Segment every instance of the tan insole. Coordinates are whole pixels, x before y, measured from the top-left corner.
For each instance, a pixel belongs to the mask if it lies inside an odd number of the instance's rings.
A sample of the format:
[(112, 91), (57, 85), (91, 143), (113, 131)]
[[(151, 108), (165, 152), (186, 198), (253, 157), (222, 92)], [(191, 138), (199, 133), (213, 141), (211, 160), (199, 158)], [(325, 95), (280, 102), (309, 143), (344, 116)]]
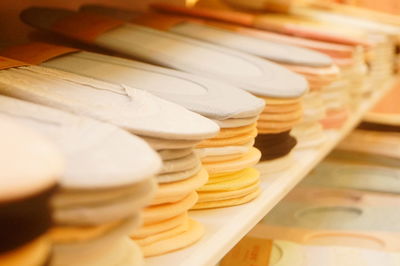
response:
[(260, 182), (259, 180), (256, 182), (246, 187), (241, 188), (237, 190), (226, 191), (206, 192), (199, 192), (199, 198), (198, 203), (201, 202), (207, 202), (221, 200), (225, 200), (244, 197), (245, 196), (259, 189)]
[(197, 192), (193, 191), (186, 197), (182, 200), (174, 203), (172, 203), (157, 205), (145, 208), (143, 212), (143, 221), (145, 225), (168, 219), (178, 215), (184, 212), (189, 209), (197, 202), (198, 198)]
[(243, 155), (239, 158), (238, 159), (220, 162), (210, 163), (203, 163), (203, 165), (207, 170), (210, 176), (215, 174), (234, 172), (241, 170), (245, 168), (251, 167), (258, 163), (261, 157), (261, 152), (257, 149), (253, 147), (249, 152)]
[(204, 209), (217, 208), (233, 206), (244, 204), (249, 202), (253, 200), (261, 193), (261, 189), (257, 189), (257, 190), (243, 197), (218, 201), (201, 202), (197, 203), (193, 208), (192, 206), (192, 210), (197, 210)]
[(156, 205), (160, 204), (176, 202), (184, 198), (193, 191), (207, 183), (208, 179), (208, 173), (203, 166), (197, 174), (190, 178), (180, 181), (162, 184), (160, 184), (157, 191), (155, 196), (151, 202), (151, 205)]
[(148, 224), (143, 226), (130, 235), (133, 238), (143, 238), (156, 234), (169, 230), (183, 223), (188, 217), (187, 211), (183, 212), (183, 213), (173, 217), (166, 220), (151, 224)]
[(188, 230), (182, 233), (169, 238), (158, 241), (149, 245), (143, 246), (141, 247), (145, 257), (160, 255), (167, 253), (187, 247), (193, 244), (199, 240), (204, 234), (204, 227), (199, 223), (189, 218), (189, 225)]
[(257, 136), (257, 130), (258, 129), (254, 128), (248, 133), (246, 133), (242, 135), (238, 135), (233, 137), (227, 138), (221, 139), (223, 138), (217, 139), (211, 139), (205, 140), (196, 146), (198, 148), (216, 147), (231, 146), (243, 145), (243, 144), (247, 143), (252, 140)]
[(232, 128), (221, 128), (219, 134), (212, 138), (213, 139), (222, 139), (229, 138), (240, 135), (246, 134), (252, 132), (255, 127), (256, 129), (256, 123), (252, 123), (252, 124), (240, 127)]
[(232, 191), (236, 190), (252, 185), (260, 180), (260, 173), (254, 168), (247, 168), (237, 173), (232, 174), (233, 179), (228, 179), (229, 175), (224, 176), (223, 178), (218, 177), (214, 178), (221, 181), (208, 184), (201, 187), (196, 191), (201, 192), (209, 192), (228, 191)]

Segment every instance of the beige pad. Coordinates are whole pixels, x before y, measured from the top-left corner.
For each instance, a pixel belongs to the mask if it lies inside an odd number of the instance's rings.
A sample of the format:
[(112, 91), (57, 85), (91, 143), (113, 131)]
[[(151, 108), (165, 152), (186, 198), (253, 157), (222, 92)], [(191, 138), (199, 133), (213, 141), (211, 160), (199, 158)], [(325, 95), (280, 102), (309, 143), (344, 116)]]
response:
[(256, 183), (260, 180), (260, 175), (257, 169), (251, 168), (246, 168), (241, 171), (234, 173), (222, 176), (212, 178), (212, 182), (205, 185), (196, 191), (203, 192), (210, 192), (227, 191), (231, 191), (236, 190), (252, 185)]
[(261, 98), (266, 102), (266, 106), (271, 105), (283, 105), (300, 104), (301, 102), (301, 98), (271, 98), (263, 96), (260, 96), (256, 95)]
[(171, 218), (180, 214), (188, 210), (197, 202), (198, 198), (197, 193), (193, 191), (187, 197), (180, 201), (173, 203), (159, 205), (148, 207), (143, 211), (143, 220), (145, 225), (154, 223)]
[(169, 230), (183, 223), (188, 217), (187, 211), (185, 211), (185, 212), (169, 219), (155, 223), (146, 225), (141, 227), (140, 229), (134, 231), (130, 236), (133, 238), (143, 238), (156, 234)]
[(183, 221), (183, 222), (175, 227), (165, 231), (161, 232), (160, 233), (151, 235), (145, 238), (137, 239), (135, 239), (136, 243), (137, 243), (141, 246), (144, 246), (149, 245), (164, 239), (168, 239), (175, 236), (180, 234), (183, 233), (189, 229), (189, 218)]
[(204, 234), (204, 227), (199, 223), (189, 218), (189, 227), (187, 231), (170, 238), (159, 241), (154, 243), (150, 245), (144, 246), (142, 248), (143, 253), (145, 257), (160, 255), (177, 250), (184, 248), (193, 244), (199, 240)]
[(296, 103), (292, 104), (270, 104), (265, 107), (263, 111), (263, 112), (272, 113), (283, 113), (294, 112), (301, 109), (302, 108), (302, 104), (300, 103)]
[(252, 124), (240, 127), (232, 128), (221, 128), (219, 134), (213, 138), (211, 139), (223, 139), (232, 137), (249, 133), (255, 128), (256, 128), (256, 123), (254, 123)]
[(256, 167), (262, 174), (262, 175), (266, 175), (275, 173), (288, 169), (293, 162), (293, 158), (290, 152), (289, 154), (283, 157), (272, 160), (260, 162)]
[(245, 134), (223, 139), (211, 139), (205, 140), (196, 146), (198, 148), (214, 147), (235, 146), (243, 145), (243, 144), (247, 143), (252, 140), (257, 136), (257, 129), (255, 128), (248, 133), (245, 133)]
[(226, 191), (208, 192), (199, 192), (199, 198), (198, 203), (201, 202), (207, 202), (214, 201), (225, 200), (243, 197), (247, 195), (252, 193), (258, 189), (259, 189), (260, 182), (259, 180), (256, 182), (246, 187), (241, 188), (237, 190)]
[(261, 152), (257, 149), (253, 147), (254, 148), (251, 148), (249, 152), (237, 159), (228, 161), (212, 163), (203, 163), (203, 165), (207, 170), (210, 175), (212, 175), (222, 173), (226, 173), (238, 171), (248, 167), (251, 167), (258, 163), (261, 157)]
[(190, 154), (191, 152), (192, 154), (193, 149), (189, 148), (183, 149), (175, 149), (159, 150), (158, 153), (160, 156), (162, 160), (172, 160), (176, 159), (181, 158)]
[(143, 138), (153, 149), (157, 150), (174, 149), (181, 149), (192, 148), (202, 140), (177, 140), (165, 139), (149, 137), (141, 136), (139, 137)]
[(163, 165), (160, 174), (172, 173), (177, 172), (188, 170), (193, 168), (200, 164), (200, 160), (197, 155), (193, 152), (192, 153), (184, 157), (183, 157), (176, 159), (163, 161)]
[(216, 123), (217, 123), (220, 128), (235, 128), (244, 126), (252, 124), (256, 122), (258, 116), (253, 116), (255, 117), (247, 118), (235, 118), (223, 120), (212, 120)]
[(275, 134), (280, 133), (291, 130), (293, 128), (293, 124), (292, 126), (280, 128), (258, 128), (258, 131), (259, 135), (262, 134)]
[(170, 203), (179, 201), (183, 199), (193, 191), (207, 183), (208, 179), (208, 174), (205, 168), (202, 168), (199, 173), (198, 173), (192, 177), (182, 181), (174, 182), (170, 183), (160, 184), (156, 194), (151, 203), (151, 205), (155, 205), (159, 204)]
[(278, 122), (276, 121), (269, 121), (259, 120), (257, 126), (258, 130), (267, 130), (269, 129), (276, 130), (288, 128), (291, 128), (297, 124), (301, 121), (301, 118), (296, 119), (291, 121)]
[(206, 209), (213, 208), (217, 208), (233, 206), (240, 205), (251, 201), (257, 197), (261, 192), (260, 188), (252, 193), (240, 198), (231, 199), (218, 201), (214, 201), (197, 203), (193, 208), (192, 206), (192, 210)]
[(197, 166), (191, 169), (179, 172), (163, 174), (157, 176), (157, 180), (159, 184), (181, 181), (191, 177), (199, 172), (201, 169), (202, 167), (200, 162)]
[(243, 155), (239, 153), (235, 154), (233, 154), (217, 156), (208, 156), (201, 159), (202, 162), (205, 163), (213, 163), (226, 161), (233, 160), (240, 158)]
[(296, 111), (288, 113), (269, 113), (265, 112), (261, 113), (259, 117), (259, 121), (276, 121), (280, 122), (287, 121), (291, 121), (300, 119), (303, 115), (303, 109), (302, 111), (301, 109)]

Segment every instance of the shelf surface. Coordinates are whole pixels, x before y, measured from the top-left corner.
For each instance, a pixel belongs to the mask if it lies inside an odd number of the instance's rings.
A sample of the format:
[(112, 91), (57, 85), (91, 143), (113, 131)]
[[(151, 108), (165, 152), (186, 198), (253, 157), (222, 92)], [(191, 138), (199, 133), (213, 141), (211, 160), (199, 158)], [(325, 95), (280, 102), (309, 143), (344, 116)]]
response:
[[(349, 133), (359, 123), (366, 112), (390, 89), (399, 81), (396, 77), (386, 83), (383, 87), (361, 102), (356, 110), (353, 110), (346, 124), (339, 130), (331, 130), (325, 131), (326, 136), (326, 140), (324, 144), (316, 148), (297, 150), (293, 151), (294, 162), (291, 167), (276, 174), (262, 175), (262, 192), (257, 199), (249, 203), (242, 205), (233, 207), (209, 210), (195, 211), (190, 211), (190, 216), (205, 225), (206, 234), (199, 242), (188, 248), (161, 256), (146, 259), (146, 266), (213, 266), (243, 237), (297, 184)], [(262, 173), (263, 168), (263, 164), (259, 163), (257, 167)]]

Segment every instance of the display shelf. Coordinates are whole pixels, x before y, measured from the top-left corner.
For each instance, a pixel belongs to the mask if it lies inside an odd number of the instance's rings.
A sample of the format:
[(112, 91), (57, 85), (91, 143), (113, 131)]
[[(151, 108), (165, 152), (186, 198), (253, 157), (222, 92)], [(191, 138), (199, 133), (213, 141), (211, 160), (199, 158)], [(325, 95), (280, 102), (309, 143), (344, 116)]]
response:
[[(359, 104), (358, 108), (351, 113), (351, 116), (340, 130), (329, 130), (325, 132), (326, 136), (326, 142), (318, 148), (298, 150), (293, 151), (294, 162), (290, 168), (273, 175), (262, 175), (262, 192), (257, 199), (249, 203), (238, 206), (220, 209), (197, 211), (191, 211), (190, 216), (205, 225), (206, 232), (205, 236), (197, 243), (189, 248), (161, 256), (150, 258), (146, 260), (146, 266), (213, 266), (244, 236), (297, 184), (353, 129), (361, 120), (364, 114), (391, 88), (399, 81), (399, 78), (393, 78), (384, 84), (382, 88), (374, 92), (370, 97), (365, 99)], [(264, 163), (259, 163), (257, 167), (263, 173)]]

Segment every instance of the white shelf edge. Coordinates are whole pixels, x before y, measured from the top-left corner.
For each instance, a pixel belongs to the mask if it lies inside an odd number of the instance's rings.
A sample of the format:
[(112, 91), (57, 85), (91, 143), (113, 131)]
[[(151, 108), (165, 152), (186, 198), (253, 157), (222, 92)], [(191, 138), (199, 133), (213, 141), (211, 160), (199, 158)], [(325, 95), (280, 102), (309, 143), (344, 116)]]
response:
[[(327, 137), (326, 142), (318, 148), (298, 150), (293, 151), (295, 162), (291, 167), (284, 171), (277, 174), (267, 176), (262, 176), (262, 181), (261, 185), (263, 190), (257, 199), (249, 203), (242, 205), (228, 208), (199, 211), (191, 211), (190, 216), (205, 225), (206, 234), (200, 241), (188, 248), (168, 254), (156, 257), (146, 259), (146, 266), (211, 266), (216, 265), (221, 258), (265, 216), (287, 193), (291, 190), (353, 129), (362, 119), (365, 113), (374, 105), (379, 101), (379, 99), (399, 81), (398, 77), (394, 77), (385, 83), (382, 88), (374, 92), (370, 97), (363, 100), (358, 109), (354, 111), (343, 127), (339, 130), (330, 130), (325, 133)], [(259, 163), (257, 167), (262, 170), (263, 164)]]

